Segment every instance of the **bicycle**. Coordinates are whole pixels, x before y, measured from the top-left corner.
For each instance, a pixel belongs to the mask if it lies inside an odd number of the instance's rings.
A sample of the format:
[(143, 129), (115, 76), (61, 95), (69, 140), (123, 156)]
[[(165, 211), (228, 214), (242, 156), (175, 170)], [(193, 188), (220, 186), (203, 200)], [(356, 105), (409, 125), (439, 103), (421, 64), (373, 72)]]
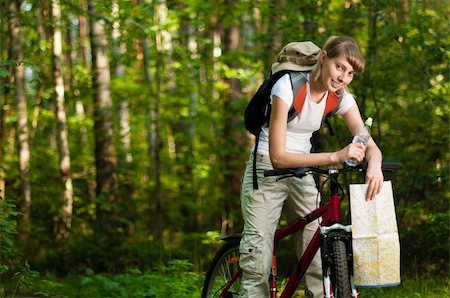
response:
[[(277, 230), (274, 237), (274, 244), (272, 268), (269, 278), (269, 284), (271, 298), (277, 298), (277, 269), (276, 265), (277, 245), (281, 240), (303, 228), (309, 223), (321, 217), (321, 222), (310, 242), (291, 274), (280, 297), (292, 297), (300, 281), (318, 250), (321, 249), (322, 266), (324, 290), (324, 297), (328, 298), (332, 297), (339, 298), (358, 297), (358, 292), (353, 281), (353, 265), (351, 225), (342, 225), (340, 204), (345, 195), (340, 196), (339, 191), (343, 194), (343, 189), (338, 180), (340, 174), (353, 171), (365, 172), (367, 165), (359, 165), (354, 167), (347, 166), (340, 169), (336, 168), (324, 169), (312, 167), (293, 169), (278, 169), (265, 171), (264, 176), (279, 176), (278, 180), (290, 177), (297, 177), (301, 178), (309, 174), (317, 174), (325, 178), (319, 190), (323, 189), (325, 183), (330, 182), (330, 192), (329, 201), (320, 205), (316, 210), (285, 227)], [(241, 236), (238, 234), (216, 238), (226, 242), (216, 254), (207, 272), (202, 291), (202, 297), (236, 297), (239, 291), (242, 271), (239, 267), (239, 244)], [(383, 163), (381, 170), (391, 172), (401, 167), (401, 163)]]

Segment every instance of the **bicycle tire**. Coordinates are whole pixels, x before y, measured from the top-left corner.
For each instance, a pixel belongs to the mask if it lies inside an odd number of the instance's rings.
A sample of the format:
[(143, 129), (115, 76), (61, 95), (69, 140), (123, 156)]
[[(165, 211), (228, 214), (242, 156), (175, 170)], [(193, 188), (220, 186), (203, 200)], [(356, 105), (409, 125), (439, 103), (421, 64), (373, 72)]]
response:
[[(206, 298), (219, 297), (220, 292), (227, 283), (239, 269), (239, 245), (240, 239), (232, 239), (227, 241), (216, 254), (208, 269), (205, 279), (202, 291), (202, 298)], [(240, 281), (241, 277), (239, 277), (232, 285), (230, 289), (224, 297), (237, 297), (240, 289)]]
[(336, 240), (331, 243), (332, 254), (331, 275), (331, 282), (333, 294), (333, 298), (346, 298), (351, 297), (351, 287), (346, 249), (346, 245), (344, 241), (340, 240)]

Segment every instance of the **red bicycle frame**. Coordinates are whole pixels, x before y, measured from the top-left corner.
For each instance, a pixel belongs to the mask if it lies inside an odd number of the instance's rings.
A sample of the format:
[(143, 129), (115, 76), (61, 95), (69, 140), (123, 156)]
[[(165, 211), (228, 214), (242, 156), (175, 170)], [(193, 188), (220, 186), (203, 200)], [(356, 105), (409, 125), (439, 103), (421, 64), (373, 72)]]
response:
[[(274, 246), (272, 262), (272, 271), (269, 282), (270, 292), (271, 298), (277, 298), (276, 269), (276, 250), (278, 242), (290, 235), (302, 229), (309, 223), (322, 217), (321, 223), (296, 266), (293, 270), (285, 287), (280, 297), (292, 297), (299, 283), (320, 247), (320, 240), (321, 236), (320, 227), (340, 222), (341, 221), (340, 198), (338, 194), (332, 194), (328, 203), (321, 205), (318, 209), (294, 222), (286, 227), (277, 230), (274, 237)], [(242, 269), (239, 269), (222, 290), (220, 297), (224, 297), (232, 285), (242, 273)]]
[[(316, 210), (286, 227), (276, 231), (274, 239), (274, 257), (276, 254), (276, 248), (279, 241), (292, 234), (300, 230), (309, 223), (322, 217), (322, 221), (304, 252), (297, 265), (292, 272), (286, 285), (280, 297), (292, 297), (296, 289), (301, 278), (302, 278), (320, 247), (320, 240), (321, 236), (320, 227), (341, 221), (340, 198), (338, 194), (332, 194), (328, 203), (321, 206)], [(271, 289), (270, 289), (272, 297), (276, 298), (276, 278), (276, 274), (273, 278), (275, 282), (270, 284)]]

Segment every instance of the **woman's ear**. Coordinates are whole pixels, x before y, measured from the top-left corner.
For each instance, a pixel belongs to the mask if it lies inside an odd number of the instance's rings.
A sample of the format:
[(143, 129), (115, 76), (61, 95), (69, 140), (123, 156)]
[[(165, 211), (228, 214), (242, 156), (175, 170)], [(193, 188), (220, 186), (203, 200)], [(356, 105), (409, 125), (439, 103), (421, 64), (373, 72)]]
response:
[(323, 50), (320, 52), (319, 58), (321, 63), (323, 63), (327, 56), (327, 52)]

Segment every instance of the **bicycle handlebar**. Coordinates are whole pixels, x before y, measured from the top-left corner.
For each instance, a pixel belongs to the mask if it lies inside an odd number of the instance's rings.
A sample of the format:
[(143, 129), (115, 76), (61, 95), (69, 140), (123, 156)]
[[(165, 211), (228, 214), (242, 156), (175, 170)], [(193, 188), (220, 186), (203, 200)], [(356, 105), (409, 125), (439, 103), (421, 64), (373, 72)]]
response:
[[(301, 178), (309, 174), (313, 174), (313, 173), (326, 175), (329, 176), (337, 175), (341, 173), (355, 171), (362, 172), (367, 170), (367, 163), (363, 163), (353, 167), (351, 166), (346, 166), (343, 168), (328, 168), (310, 167), (290, 168), (286, 168), (270, 170), (264, 170), (264, 177), (275, 176), (285, 176), (279, 179), (291, 177), (296, 177)], [(399, 162), (387, 162), (382, 164), (382, 171), (386, 171), (393, 172), (393, 171), (401, 168), (402, 164)]]

